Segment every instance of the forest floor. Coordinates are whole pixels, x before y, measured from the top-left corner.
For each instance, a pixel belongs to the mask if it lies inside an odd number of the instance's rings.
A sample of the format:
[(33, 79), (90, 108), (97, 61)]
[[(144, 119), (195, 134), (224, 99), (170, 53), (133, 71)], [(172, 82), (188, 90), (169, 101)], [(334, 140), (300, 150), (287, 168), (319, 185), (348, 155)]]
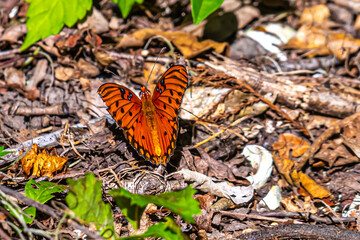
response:
[[(181, 239), (360, 239), (359, 207), (360, 203), (360, 19), (358, 1), (319, 0), (307, 1), (245, 1), (225, 0), (221, 7), (198, 25), (192, 24), (190, 1), (144, 1), (143, 5), (135, 4), (127, 18), (122, 18), (117, 4), (104, 0), (97, 3), (84, 20), (71, 28), (66, 27), (58, 34), (43, 39), (24, 51), (19, 50), (26, 33), (24, 19), (29, 3), (24, 1), (6, 0), (3, 4), (0, 29), (0, 239), (89, 239), (107, 237), (97, 224), (108, 212), (115, 234), (112, 238), (144, 233), (150, 227), (162, 222), (167, 222), (164, 232), (169, 231)], [(179, 99), (168, 97), (169, 107), (162, 107), (174, 120), (155, 126), (165, 139), (168, 129), (177, 124), (175, 119), (178, 113), (178, 126), (164, 145), (176, 150), (163, 167), (143, 158), (152, 140), (141, 140), (139, 131), (153, 134), (143, 125), (132, 131), (130, 119), (119, 120), (120, 106), (112, 116), (105, 109), (106, 96), (100, 97), (97, 90), (103, 83), (116, 83), (126, 87), (124, 101), (132, 97), (130, 90), (138, 96), (142, 85), (156, 93), (157, 87), (170, 88), (169, 80), (156, 84), (169, 67), (179, 64), (186, 66), (188, 85), (179, 108), (175, 103)], [(151, 204), (138, 207), (146, 213), (129, 219), (128, 213), (135, 210), (135, 196), (163, 194), (186, 189), (190, 185), (198, 191), (191, 196), (199, 202), (200, 211), (194, 201), (171, 197), (166, 201), (146, 198)], [(114, 193), (120, 187), (138, 195), (128, 197), (129, 208), (121, 207)], [(180, 212), (187, 207), (194, 220), (188, 220)], [(149, 237), (173, 238), (150, 233)], [(93, 218), (84, 218), (77, 214), (80, 206), (84, 216)], [(171, 216), (176, 224), (172, 226), (166, 216)], [(16, 5), (18, 12), (10, 16), (10, 12)], [(177, 86), (171, 89), (182, 94), (181, 88)], [(130, 127), (124, 133), (119, 124)], [(141, 111), (132, 105), (131, 112)], [(75, 197), (76, 206), (70, 206)], [(151, 158), (157, 153), (149, 151)], [(95, 210), (108, 209), (95, 214)]]

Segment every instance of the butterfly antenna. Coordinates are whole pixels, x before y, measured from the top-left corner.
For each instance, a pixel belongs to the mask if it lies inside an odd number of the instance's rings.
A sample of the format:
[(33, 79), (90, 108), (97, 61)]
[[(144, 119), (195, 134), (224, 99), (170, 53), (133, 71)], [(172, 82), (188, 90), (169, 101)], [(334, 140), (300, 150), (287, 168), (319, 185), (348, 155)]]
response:
[(146, 88), (150, 79), (150, 75), (151, 76), (156, 64), (158, 60), (158, 59), (162, 53), (162, 52), (166, 50), (166, 47), (163, 47), (160, 51), (155, 60), (155, 62), (152, 68), (147, 81), (145, 86)]

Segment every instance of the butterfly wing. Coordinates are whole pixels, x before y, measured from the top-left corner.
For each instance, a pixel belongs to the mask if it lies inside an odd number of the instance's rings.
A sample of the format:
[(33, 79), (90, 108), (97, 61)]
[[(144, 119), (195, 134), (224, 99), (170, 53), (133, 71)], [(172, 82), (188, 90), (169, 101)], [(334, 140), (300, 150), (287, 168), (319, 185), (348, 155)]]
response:
[(108, 108), (107, 110), (113, 118), (118, 124), (119, 126), (125, 130), (133, 126), (136, 121), (140, 115), (142, 106), (141, 101), (132, 91), (127, 88), (117, 84), (111, 83), (106, 83), (101, 85), (98, 92)]
[(155, 160), (165, 165), (173, 153), (175, 146), (178, 130), (178, 116), (181, 103), (184, 93), (188, 85), (188, 75), (185, 67), (181, 65), (175, 65), (168, 69), (159, 80), (154, 90), (152, 101), (156, 109), (156, 118), (158, 129), (158, 134), (163, 155), (159, 158)]
[(107, 110), (122, 129), (126, 138), (133, 147), (146, 159), (156, 163), (154, 145), (152, 141), (152, 137), (143, 112), (142, 111), (142, 102), (132, 91), (125, 87), (111, 83), (106, 83), (99, 87), (98, 92), (108, 108)]

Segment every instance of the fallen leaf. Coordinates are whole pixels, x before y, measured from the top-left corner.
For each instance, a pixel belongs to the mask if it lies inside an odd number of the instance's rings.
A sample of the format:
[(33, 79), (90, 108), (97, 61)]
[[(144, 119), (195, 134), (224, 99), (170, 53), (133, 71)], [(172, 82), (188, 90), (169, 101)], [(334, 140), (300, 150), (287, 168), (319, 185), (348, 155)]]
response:
[(273, 149), (275, 150), (273, 154), (274, 162), (279, 173), (285, 178), (288, 183), (297, 187), (298, 189), (298, 193), (304, 196), (308, 196), (309, 194), (314, 198), (323, 198), (328, 197), (331, 195), (330, 191), (326, 188), (318, 184), (307, 175), (301, 172), (293, 171), (293, 167), (295, 163), (292, 158), (298, 157), (305, 153), (309, 146), (307, 142), (296, 136), (292, 134), (283, 134), (279, 136), (279, 140), (273, 144)]
[(300, 170), (298, 173), (295, 169), (291, 174), (292, 179), (295, 185), (301, 190), (306, 190), (304, 191), (298, 191), (301, 195), (305, 196), (309, 194), (314, 198), (321, 198), (319, 199), (325, 198), (331, 196), (331, 195), (330, 191), (326, 188), (318, 184), (307, 175), (301, 172)]
[(300, 21), (301, 24), (308, 23), (312, 24), (315, 23), (319, 24), (320, 25), (324, 23), (324, 21), (327, 21), (330, 15), (330, 11), (326, 5), (321, 5), (323, 4), (314, 6), (306, 8), (305, 8), (301, 16)]
[[(273, 149), (276, 150), (281, 158), (286, 159), (292, 157), (298, 157), (305, 153), (306, 151), (309, 147), (309, 143), (303, 140), (295, 135), (287, 133), (286, 133), (279, 136), (279, 140), (273, 144)], [(291, 151), (291, 156), (290, 154)]]
[(62, 81), (67, 81), (74, 76), (74, 70), (73, 68), (60, 66), (61, 67), (56, 68), (55, 71), (55, 78)]
[(292, 196), (285, 198), (284, 198), (280, 201), (287, 211), (296, 212), (309, 212), (313, 214), (317, 213), (317, 209), (316, 208), (311, 202), (312, 202), (310, 197), (308, 196), (305, 197), (305, 202), (304, 202), (295, 195), (292, 195)]
[(210, 40), (206, 40), (199, 42), (196, 37), (188, 33), (180, 31), (172, 31), (174, 32), (167, 31), (163, 31), (159, 29), (154, 29), (146, 28), (137, 31), (120, 40), (119, 44), (115, 47), (120, 48), (127, 47), (142, 46), (144, 43), (144, 41), (154, 36), (161, 36), (172, 42), (181, 52), (185, 58), (191, 58), (205, 51), (212, 49), (219, 53), (224, 53), (227, 55), (229, 47), (229, 43), (220, 43)]
[(81, 70), (84, 75), (90, 77), (94, 77), (98, 76), (100, 72), (98, 68), (90, 63), (81, 58), (78, 62), (77, 65), (77, 67)]
[(77, 32), (73, 35), (68, 35), (70, 36), (64, 35), (57, 35), (58, 37), (58, 39), (56, 43), (55, 44), (59, 49), (74, 48), (78, 43), (81, 38), (81, 35)]
[(62, 169), (64, 165), (67, 161), (67, 158), (65, 158), (55, 155), (56, 156), (51, 156), (47, 154), (45, 150), (44, 150), (40, 153), (38, 153), (38, 148), (37, 144), (34, 144), (31, 149), (21, 160), (21, 164), (24, 171), (27, 175), (30, 175), (32, 168), (32, 175), (35, 176), (42, 177), (44, 176), (53, 177), (53, 173), (57, 171)]
[(342, 33), (338, 33), (324, 29), (319, 28), (315, 26), (309, 25), (302, 25), (298, 30), (295, 36), (291, 39), (290, 39), (286, 45), (288, 47), (306, 50), (312, 50), (305, 54), (309, 59), (317, 55), (327, 55), (332, 54), (341, 60), (343, 60), (350, 54), (358, 51), (360, 44), (360, 39), (354, 39), (350, 34)]

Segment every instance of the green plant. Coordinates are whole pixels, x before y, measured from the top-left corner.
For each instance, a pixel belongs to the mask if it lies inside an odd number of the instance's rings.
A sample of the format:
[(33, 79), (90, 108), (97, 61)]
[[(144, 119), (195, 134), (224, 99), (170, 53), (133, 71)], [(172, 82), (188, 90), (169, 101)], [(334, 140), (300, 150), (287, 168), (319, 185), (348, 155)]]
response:
[(115, 238), (115, 233), (113, 221), (113, 217), (110, 204), (105, 204), (102, 199), (101, 181), (97, 181), (93, 174), (86, 174), (85, 178), (81, 178), (77, 180), (67, 179), (67, 183), (69, 184), (69, 193), (65, 199), (69, 209), (73, 211), (77, 217), (89, 223), (93, 223), (96, 227), (96, 229), (100, 231), (100, 235), (106, 238)]
[(179, 215), (185, 220), (189, 222), (194, 223), (193, 215), (201, 214), (199, 207), (199, 202), (192, 198), (196, 191), (189, 186), (187, 188), (181, 191), (175, 192), (169, 192), (160, 194), (155, 196), (151, 195), (147, 195), (133, 194), (122, 188), (110, 191), (109, 194), (113, 196), (117, 204), (134, 228), (137, 229), (139, 226), (140, 219), (146, 207), (150, 202), (158, 206), (162, 206), (168, 209), (174, 213)]
[(10, 153), (13, 153), (10, 151), (4, 151), (4, 146), (1, 146), (0, 149), (0, 159), (4, 156)]
[(213, 12), (220, 7), (224, 0), (191, 0), (192, 10), (192, 15), (194, 24), (198, 24), (202, 21)]
[[(45, 203), (54, 197), (53, 193), (65, 191), (63, 190), (67, 189), (63, 186), (58, 185), (54, 183), (50, 182), (43, 181), (37, 182), (33, 179), (31, 179), (26, 183), (25, 188), (25, 196), (30, 198), (43, 204)], [(26, 216), (24, 216), (25, 223), (28, 224), (32, 223), (34, 219), (36, 216), (36, 208), (31, 206), (22, 211), (33, 218), (30, 218)], [(14, 214), (11, 210), (10, 213), (14, 215)]]
[[(25, 0), (31, 3), (30, 4), (26, 14), (27, 18), (26, 24), (28, 31), (24, 42), (20, 49), (22, 51), (26, 49), (39, 40), (48, 37), (48, 36), (58, 34), (65, 25), (71, 27), (79, 20), (84, 18), (86, 14), (91, 8), (93, 4), (91, 0), (55, 0), (51, 1), (33, 0)], [(223, 0), (191, 0), (192, 9), (192, 13), (194, 24), (198, 24), (214, 11), (222, 4)], [(142, 4), (144, 0), (111, 0), (115, 3), (117, 3), (124, 18), (128, 16), (134, 3)]]
[[(138, 229), (141, 217), (147, 205), (151, 203), (164, 207), (179, 215), (185, 220), (194, 224), (193, 216), (201, 213), (198, 202), (192, 198), (195, 192), (190, 186), (182, 191), (162, 193), (156, 196), (148, 195), (133, 194), (122, 188), (113, 190), (109, 192), (112, 196), (124, 215), (133, 226)], [(85, 178), (81, 178), (77, 180), (68, 179), (70, 191), (66, 198), (69, 209), (73, 211), (77, 217), (89, 223), (95, 224), (101, 235), (106, 238), (115, 238), (113, 220), (110, 204), (106, 204), (102, 201), (101, 186), (101, 182), (96, 180), (94, 174), (86, 174)], [(123, 239), (142, 239), (148, 237), (153, 237), (167, 239), (187, 239), (175, 222), (170, 218), (165, 218), (165, 222), (161, 222), (150, 227), (143, 235), (131, 236)]]

